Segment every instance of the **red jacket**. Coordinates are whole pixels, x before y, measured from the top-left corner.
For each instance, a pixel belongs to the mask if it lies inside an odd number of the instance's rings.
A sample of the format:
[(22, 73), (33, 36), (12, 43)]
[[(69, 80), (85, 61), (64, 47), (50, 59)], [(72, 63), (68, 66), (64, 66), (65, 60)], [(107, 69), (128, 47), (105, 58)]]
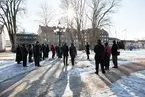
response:
[(53, 55), (55, 52), (55, 48), (52, 44), (51, 46), (51, 48)]
[(104, 51), (105, 49), (104, 53), (107, 53), (111, 54), (111, 48), (109, 47), (105, 47)]

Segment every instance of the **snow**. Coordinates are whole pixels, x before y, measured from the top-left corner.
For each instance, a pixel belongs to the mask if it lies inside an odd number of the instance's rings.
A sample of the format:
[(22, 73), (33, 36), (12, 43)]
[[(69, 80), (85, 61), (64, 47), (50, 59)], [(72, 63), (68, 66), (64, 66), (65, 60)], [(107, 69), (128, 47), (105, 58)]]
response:
[[(145, 70), (141, 71), (133, 73), (129, 76), (124, 76), (119, 80), (117, 82), (113, 83), (107, 88), (100, 90), (98, 94), (98, 92), (93, 96), (91, 97), (96, 97), (96, 94), (99, 97), (145, 97), (145, 88), (142, 86), (145, 86)], [(79, 52), (78, 51), (78, 56), (76, 60), (78, 62), (75, 67), (68, 72), (69, 76), (80, 76), (78, 75), (86, 76), (84, 75), (91, 71), (96, 71), (94, 70), (95, 66), (94, 67), (95, 61), (93, 59), (94, 55), (92, 51), (90, 56), (91, 60), (92, 61), (85, 61), (86, 57), (85, 53)], [(141, 58), (145, 58), (145, 50), (126, 51), (123, 50), (119, 51), (121, 52), (119, 57), (118, 60), (118, 64), (121, 65), (129, 64), (131, 63), (138, 62), (138, 59)], [(110, 67), (114, 66), (113, 65), (112, 61), (110, 61)]]
[[(22, 64), (17, 64), (14, 59), (15, 57), (13, 53), (12, 52), (13, 57), (11, 56), (11, 59), (9, 59), (10, 57), (7, 57), (7, 59), (5, 59), (2, 57), (0, 57), (0, 59), (3, 61), (0, 61), (0, 76), (1, 74), (0, 78), (0, 82), (2, 82), (8, 79), (21, 74), (31, 71), (37, 69), (37, 66), (36, 68), (34, 62), (32, 63), (27, 62), (27, 66), (29, 67), (23, 67)], [(51, 60), (53, 59), (49, 58), (45, 60), (40, 62), (40, 65), (46, 66), (44, 65), (53, 64), (51, 63), (55, 61), (58, 59)], [(49, 63), (48, 61), (49, 59)], [(50, 54), (51, 56), (51, 53)]]
[[(119, 80), (111, 85), (110, 88), (109, 88), (104, 91), (103, 90), (102, 96), (103, 94), (107, 94), (111, 93), (113, 94), (115, 93), (116, 94), (110, 97), (116, 97), (114, 96), (121, 97), (145, 97), (145, 87), (144, 89), (145, 83), (145, 70), (141, 71), (138, 72), (134, 73), (133, 73), (129, 76), (123, 76), (121, 80)], [(113, 90), (114, 93), (112, 93)]]
[[(145, 97), (145, 87), (144, 89), (145, 83), (145, 70), (141, 71), (140, 71), (130, 74), (132, 75), (126, 76), (122, 76), (121, 79), (113, 83), (109, 86), (107, 88), (103, 88), (103, 89), (99, 91), (100, 94), (97, 94), (98, 92), (93, 96), (91, 97), (96, 97), (96, 95), (99, 97)], [(23, 68), (22, 64), (15, 64), (17, 63), (13, 60), (15, 56), (10, 57), (6, 57), (9, 59), (5, 59), (1, 57), (0, 56), (1, 61), (0, 59), (0, 82), (26, 72), (28, 72), (37, 69), (37, 67), (35, 67), (34, 63), (28, 63), (28, 67)], [(94, 56), (94, 52), (92, 51), (90, 55), (90, 60), (87, 60), (87, 58), (85, 52), (86, 51), (78, 51), (77, 56), (75, 63), (75, 66), (71, 68), (70, 57), (69, 60), (70, 65), (68, 67), (68, 75), (67, 77), (69, 78), (68, 76), (85, 76), (90, 72), (95, 72), (95, 65)], [(142, 50), (135, 50), (131, 51), (127, 50), (120, 50), (120, 54), (118, 58), (118, 65), (125, 65), (136, 62), (140, 61), (140, 58), (142, 61), (145, 57), (145, 50), (141, 49)], [(49, 64), (52, 65), (52, 61), (53, 62), (57, 60), (60, 61), (56, 58), (53, 60), (50, 59), (52, 58), (48, 58), (47, 60), (40, 62), (42, 63), (40, 64), (44, 66)], [(73, 93), (70, 92), (72, 91), (68, 89), (68, 84), (66, 89), (64, 93), (65, 95), (69, 95)], [(111, 58), (110, 64), (110, 68), (113, 67), (112, 59)], [(12, 60), (9, 60), (10, 59)]]

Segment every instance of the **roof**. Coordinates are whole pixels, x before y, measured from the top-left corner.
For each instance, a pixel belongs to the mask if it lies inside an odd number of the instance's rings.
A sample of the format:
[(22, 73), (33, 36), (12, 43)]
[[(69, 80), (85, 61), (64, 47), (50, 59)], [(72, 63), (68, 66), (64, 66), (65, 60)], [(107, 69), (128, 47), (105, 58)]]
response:
[(106, 30), (102, 29), (101, 32), (103, 35), (109, 35), (109, 34)]
[[(95, 28), (95, 30), (99, 30), (101, 33), (101, 34), (105, 35), (109, 35), (109, 34), (106, 30), (102, 29)], [(89, 28), (82, 31), (88, 31), (86, 32), (92, 31), (92, 28)]]
[(41, 28), (42, 33), (45, 32), (45, 33), (52, 32), (54, 31), (55, 27), (43, 26), (39, 25), (40, 30)]
[(37, 36), (37, 34), (33, 33), (17, 33), (16, 35), (28, 36), (29, 34), (29, 36), (34, 35), (32, 36)]
[(120, 39), (113, 37), (109, 37), (109, 40), (120, 40)]

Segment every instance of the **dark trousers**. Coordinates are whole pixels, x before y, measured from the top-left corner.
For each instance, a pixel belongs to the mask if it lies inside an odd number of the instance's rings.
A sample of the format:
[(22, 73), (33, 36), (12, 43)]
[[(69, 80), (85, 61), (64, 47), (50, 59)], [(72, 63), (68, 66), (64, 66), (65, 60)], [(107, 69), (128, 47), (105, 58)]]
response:
[(17, 61), (17, 64), (20, 64), (20, 61)]
[(21, 61), (19, 60), (17, 60), (17, 64), (20, 64)]
[(32, 62), (32, 54), (29, 54), (29, 62)]
[(101, 65), (101, 69), (103, 74), (105, 72), (104, 67), (103, 60), (99, 60), (101, 61), (95, 59), (96, 65), (96, 69), (95, 67), (97, 75), (99, 71), (99, 63)]
[(40, 55), (40, 60), (42, 60), (42, 52), (40, 52), (39, 57)]
[(69, 65), (68, 64), (68, 56), (63, 56), (63, 61), (65, 66)]
[(55, 54), (54, 52), (52, 55), (52, 58), (54, 58)]
[(23, 65), (24, 67), (27, 66), (27, 56), (23, 56)]
[(114, 67), (118, 67), (117, 59), (117, 55), (112, 55), (112, 59), (113, 61)]
[(104, 57), (104, 63), (105, 69), (109, 70), (110, 62), (110, 54), (105, 54)]
[(74, 61), (75, 57), (71, 57), (71, 62), (74, 67)]
[(87, 54), (87, 59), (89, 59), (89, 54)]
[(40, 63), (40, 59), (39, 54), (38, 56), (34, 56), (35, 66), (40, 66), (39, 61)]

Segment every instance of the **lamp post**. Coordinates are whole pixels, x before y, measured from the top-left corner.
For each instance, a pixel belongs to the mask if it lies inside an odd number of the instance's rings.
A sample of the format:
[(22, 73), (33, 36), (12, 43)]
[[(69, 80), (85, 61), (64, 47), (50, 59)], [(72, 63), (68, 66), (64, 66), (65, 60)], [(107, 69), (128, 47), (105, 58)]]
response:
[(59, 47), (61, 44), (61, 35), (63, 35), (65, 31), (65, 27), (61, 27), (61, 23), (59, 22), (57, 27), (56, 28), (55, 30), (54, 28), (54, 32), (57, 36), (58, 34), (59, 42)]
[(54, 28), (54, 32), (57, 36), (58, 35), (59, 46), (58, 49), (57, 54), (58, 52), (58, 57), (61, 58), (62, 57), (61, 46), (61, 35), (63, 35), (65, 31), (65, 27), (62, 27), (60, 22), (59, 20), (58, 26), (57, 26), (55, 30)]

